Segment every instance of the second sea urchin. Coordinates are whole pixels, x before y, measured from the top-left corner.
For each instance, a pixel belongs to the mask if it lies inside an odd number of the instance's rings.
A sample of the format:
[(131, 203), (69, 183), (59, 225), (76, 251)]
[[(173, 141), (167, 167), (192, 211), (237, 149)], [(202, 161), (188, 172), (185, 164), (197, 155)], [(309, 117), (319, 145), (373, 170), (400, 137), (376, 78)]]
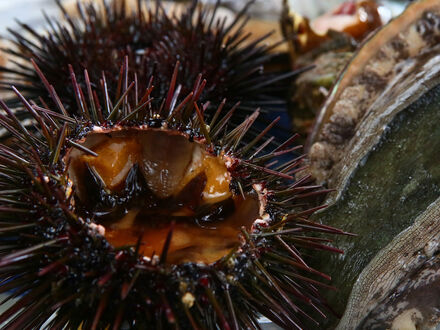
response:
[[(258, 115), (258, 110), (231, 131), (225, 128), (234, 108), (225, 117), (218, 117), (223, 105), (206, 122), (206, 106), (188, 96), (201, 94), (200, 85), (185, 97), (179, 97), (172, 83), (159, 108), (151, 101), (152, 87), (141, 91), (135, 80), (125, 88), (123, 83), (120, 93), (108, 89), (103, 80), (92, 85), (103, 87), (99, 97), (87, 77), (84, 92), (72, 72), (74, 95), (79, 95), (75, 118), (69, 114), (54, 89), (48, 85), (55, 108), (50, 110), (28, 101), (14, 88), (20, 103), (37, 122), (32, 130), (25, 128), (4, 102), (0, 103), (6, 114), (0, 114), (0, 123), (13, 137), (8, 143), (0, 145), (0, 255), (1, 292), (13, 291), (5, 302), (14, 298), (13, 305), (1, 314), (0, 320), (10, 327), (26, 329), (39, 327), (45, 323), (51, 328), (119, 328), (124, 324), (131, 328), (165, 328), (226, 329), (259, 328), (257, 317), (262, 314), (284, 328), (300, 328), (302, 320), (311, 317), (305, 309), (321, 315), (327, 307), (319, 293), (319, 288), (328, 286), (312, 277), (327, 278), (324, 274), (309, 267), (300, 255), (303, 250), (313, 249), (337, 250), (327, 245), (328, 240), (308, 233), (342, 233), (337, 230), (309, 221), (308, 216), (321, 207), (309, 206), (308, 200), (323, 191), (309, 183), (308, 177), (295, 182), (292, 177), (300, 169), (301, 157), (277, 164), (277, 158), (298, 148), (291, 146), (295, 136), (274, 150), (266, 151), (270, 138), (266, 137), (271, 125), (249, 143), (240, 143)], [(132, 80), (127, 64), (121, 75)]]
[[(271, 51), (276, 45), (269, 46), (265, 42), (271, 33), (251, 42), (251, 34), (245, 32), (244, 27), (248, 19), (245, 15), (250, 2), (234, 19), (218, 16), (219, 0), (212, 11), (195, 0), (180, 14), (166, 12), (159, 0), (148, 6), (140, 1), (134, 10), (129, 10), (125, 0), (78, 2), (76, 15), (69, 14), (60, 2), (59, 7), (64, 16), (64, 20), (46, 18), (49, 26), (48, 31), (40, 32), (25, 24), (21, 24), (22, 32), (10, 30), (12, 43), (17, 47), (4, 50), (17, 65), (0, 68), (4, 75), (2, 85), (7, 88), (11, 85), (19, 87), (26, 97), (33, 98), (47, 94), (45, 87), (35, 73), (29, 60), (33, 59), (54, 86), (67, 86), (59, 92), (61, 98), (66, 100), (66, 108), (74, 110), (77, 104), (64, 97), (73, 94), (70, 85), (70, 65), (74, 72), (82, 72), (87, 68), (91, 81), (99, 81), (103, 71), (107, 73), (109, 89), (117, 89), (118, 80), (114, 80), (120, 73), (120, 59), (128, 55), (131, 72), (136, 73), (137, 78), (154, 76), (155, 86), (152, 96), (159, 100), (166, 94), (176, 61), (180, 62), (178, 79), (175, 83), (181, 95), (187, 95), (194, 87), (193, 83), (205, 81), (206, 85), (198, 99), (218, 104), (226, 97), (230, 106), (240, 101), (240, 107), (246, 115), (257, 107), (276, 108), (284, 99), (278, 95), (289, 85), (278, 83), (292, 76), (294, 72), (282, 72), (268, 73), (263, 68), (276, 55)], [(139, 88), (146, 88), (149, 82), (139, 78)], [(85, 89), (86, 82), (81, 74), (77, 82)], [(242, 110), (236, 113), (243, 120)]]

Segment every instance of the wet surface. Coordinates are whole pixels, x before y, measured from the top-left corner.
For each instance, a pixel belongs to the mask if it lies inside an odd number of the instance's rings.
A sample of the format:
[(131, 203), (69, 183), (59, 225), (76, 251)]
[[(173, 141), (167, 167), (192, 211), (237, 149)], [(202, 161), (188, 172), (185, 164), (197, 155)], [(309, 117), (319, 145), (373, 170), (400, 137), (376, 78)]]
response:
[(160, 256), (168, 235), (172, 229), (171, 243), (168, 252), (167, 263), (197, 262), (212, 263), (227, 255), (231, 250), (239, 245), (239, 234), (242, 226), (249, 228), (258, 216), (258, 202), (249, 197), (244, 201), (237, 202), (232, 214), (222, 221), (208, 224), (202, 226), (196, 223), (191, 218), (178, 220), (172, 225), (169, 220), (156, 221), (153, 215), (143, 215), (137, 211), (129, 211), (125, 218), (110, 225), (106, 225), (106, 237), (110, 243), (116, 246), (135, 245), (140, 237), (141, 240), (140, 253), (150, 258), (154, 253)]
[[(90, 218), (105, 228), (105, 237), (114, 247), (135, 246), (139, 243), (139, 252), (147, 257), (160, 256), (167, 249), (167, 262), (172, 264), (188, 262), (202, 262), (209, 264), (220, 259), (238, 246), (241, 227), (250, 228), (259, 215), (259, 203), (256, 196), (245, 195), (245, 199), (240, 195), (234, 195), (230, 189), (231, 175), (222, 156), (212, 154), (206, 150), (203, 144), (190, 141), (183, 135), (163, 130), (146, 129), (142, 130), (127, 129), (104, 133), (89, 133), (81, 144), (93, 151), (97, 156), (90, 155), (78, 150), (71, 150), (67, 159), (70, 165), (68, 172), (76, 195), (77, 210), (85, 218)], [(169, 234), (171, 239), (169, 246), (166, 248)]]
[(340, 199), (331, 207), (319, 214), (315, 215), (314, 219), (359, 235), (356, 237), (336, 237), (335, 245), (344, 250), (345, 255), (331, 255), (314, 262), (313, 266), (332, 276), (333, 284), (340, 289), (327, 295), (331, 304), (339, 313), (343, 312), (353, 284), (362, 270), (377, 253), (390, 242), (392, 238), (410, 225), (417, 216), (440, 195), (440, 152), (440, 113), (439, 109), (440, 95), (440, 86), (432, 90), (414, 104), (397, 115), (387, 129), (379, 144), (371, 151), (359, 165)]
[(384, 301), (372, 311), (360, 325), (360, 329), (402, 329), (406, 327), (408, 329), (412, 326), (418, 329), (433, 329), (438, 324), (440, 327), (440, 254), (429, 260), (413, 274), (403, 281), (398, 287), (394, 289)]

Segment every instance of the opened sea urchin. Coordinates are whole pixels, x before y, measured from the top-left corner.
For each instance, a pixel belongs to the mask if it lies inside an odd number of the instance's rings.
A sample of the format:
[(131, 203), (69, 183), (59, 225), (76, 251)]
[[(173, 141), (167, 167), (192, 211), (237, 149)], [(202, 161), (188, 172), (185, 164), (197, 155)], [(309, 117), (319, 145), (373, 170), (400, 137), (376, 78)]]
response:
[[(249, 143), (240, 143), (258, 115), (258, 110), (232, 130), (224, 129), (234, 109), (230, 109), (227, 116), (220, 117), (221, 104), (207, 123), (204, 105), (177, 95), (173, 83), (169, 88), (170, 102), (164, 99), (159, 109), (151, 103), (152, 88), (140, 92), (135, 80), (116, 97), (102, 82), (102, 98), (97, 98), (92, 84), (87, 84), (85, 92), (77, 83), (71, 88), (85, 97), (79, 100), (75, 117), (67, 111), (54, 89), (49, 90), (56, 108), (47, 109), (27, 100), (13, 87), (18, 99), (37, 123), (32, 129), (24, 127), (4, 102), (0, 103), (6, 114), (0, 114), (0, 124), (14, 136), (8, 143), (0, 145), (0, 198), (1, 292), (9, 292), (13, 303), (0, 317), (10, 327), (25, 329), (37, 328), (45, 323), (51, 328), (119, 328), (124, 325), (133, 328), (221, 328), (226, 329), (259, 328), (257, 320), (261, 313), (284, 328), (300, 328), (302, 320), (321, 314), (326, 308), (318, 289), (326, 285), (319, 282), (325, 275), (309, 267), (300, 255), (304, 249), (323, 249), (338, 251), (326, 244), (328, 240), (308, 232), (341, 233), (336, 230), (306, 220), (318, 207), (307, 207), (309, 198), (322, 192), (305, 178), (295, 182), (292, 177), (299, 169), (302, 157), (279, 163), (276, 158), (298, 148), (291, 146), (295, 136), (273, 150), (267, 151), (269, 127)], [(195, 89), (188, 95), (201, 95), (201, 90)], [(123, 71), (123, 76), (133, 79), (129, 72)]]

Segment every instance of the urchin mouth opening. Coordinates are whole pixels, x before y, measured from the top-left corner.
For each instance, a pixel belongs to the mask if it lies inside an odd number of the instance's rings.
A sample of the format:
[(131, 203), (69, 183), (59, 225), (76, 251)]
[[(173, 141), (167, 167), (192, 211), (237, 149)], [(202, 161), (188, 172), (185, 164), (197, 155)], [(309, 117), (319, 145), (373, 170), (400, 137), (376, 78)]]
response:
[(249, 229), (259, 216), (259, 205), (258, 196), (254, 193), (245, 194), (245, 198), (231, 189), (231, 174), (226, 165), (223, 156), (213, 154), (207, 150), (202, 143), (191, 141), (180, 132), (151, 129), (125, 129), (90, 133), (81, 141), (82, 145), (98, 155), (93, 156), (77, 149), (72, 149), (67, 153), (68, 174), (73, 183), (75, 194), (75, 206), (79, 214), (104, 227), (106, 239), (115, 247), (135, 245), (141, 241), (139, 252), (148, 257), (161, 254), (172, 227), (172, 234), (166, 261), (171, 264), (194, 262), (212, 263), (220, 259), (240, 244), (239, 237), (240, 230), (243, 226)]

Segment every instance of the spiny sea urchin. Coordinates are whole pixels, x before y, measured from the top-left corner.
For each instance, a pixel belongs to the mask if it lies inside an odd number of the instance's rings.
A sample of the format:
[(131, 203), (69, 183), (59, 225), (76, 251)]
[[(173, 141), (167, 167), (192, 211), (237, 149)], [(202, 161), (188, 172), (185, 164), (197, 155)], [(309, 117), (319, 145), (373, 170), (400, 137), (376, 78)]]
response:
[[(277, 156), (287, 155), (298, 147), (291, 147), (294, 136), (271, 152), (264, 151), (271, 139), (266, 136), (272, 124), (248, 144), (239, 143), (258, 116), (258, 110), (231, 131), (224, 128), (234, 109), (220, 118), (221, 104), (208, 124), (205, 119), (206, 106), (197, 104), (191, 95), (201, 95), (203, 86), (197, 86), (187, 97), (179, 97), (172, 82), (160, 108), (155, 107), (151, 100), (152, 88), (148, 88), (141, 93), (136, 80), (118, 92), (107, 89), (104, 78), (92, 86), (87, 77), (84, 93), (72, 72), (74, 96), (79, 94), (75, 118), (68, 113), (54, 89), (48, 86), (55, 108), (50, 110), (28, 101), (14, 88), (19, 100), (36, 122), (32, 130), (25, 128), (4, 102), (0, 103), (6, 114), (0, 114), (0, 123), (14, 138), (7, 144), (0, 144), (0, 257), (1, 292), (13, 291), (8, 299), (17, 299), (0, 317), (6, 326), (24, 329), (36, 328), (45, 323), (51, 328), (119, 328), (124, 324), (131, 328), (163, 328), (228, 329), (259, 328), (257, 317), (261, 313), (286, 329), (300, 328), (301, 319), (310, 318), (303, 308), (310, 308), (320, 315), (326, 307), (317, 289), (324, 285), (312, 277), (328, 278), (323, 274), (309, 267), (300, 255), (304, 249), (337, 250), (327, 245), (328, 240), (308, 233), (342, 233), (337, 230), (306, 220), (318, 207), (310, 207), (306, 200), (324, 191), (308, 183), (309, 177), (295, 182), (291, 178), (299, 169), (302, 157), (276, 165)], [(102, 86), (100, 98), (93, 86)], [(128, 65), (121, 74), (129, 78)]]
[[(26, 24), (19, 24), (25, 34), (10, 30), (16, 49), (4, 49), (18, 64), (12, 68), (0, 68), (5, 76), (1, 85), (7, 88), (11, 85), (18, 87), (26, 97), (37, 97), (47, 94), (45, 87), (35, 73), (29, 59), (34, 60), (54, 86), (68, 86), (59, 92), (61, 99), (65, 100), (67, 110), (76, 108), (76, 104), (63, 97), (72, 93), (68, 85), (70, 78), (69, 64), (75, 72), (82, 72), (86, 67), (91, 81), (99, 81), (103, 71), (107, 73), (109, 89), (116, 89), (118, 81), (110, 79), (118, 76), (121, 68), (120, 58), (129, 57), (130, 71), (136, 73), (137, 77), (154, 77), (155, 87), (152, 96), (159, 100), (166, 94), (176, 61), (180, 63), (176, 92), (186, 95), (194, 89), (193, 82), (207, 84), (198, 98), (204, 102), (208, 100), (217, 105), (226, 97), (231, 106), (240, 100), (240, 108), (248, 112), (238, 111), (237, 115), (242, 119), (257, 107), (273, 108), (284, 102), (280, 93), (288, 84), (278, 84), (281, 80), (291, 77), (293, 72), (266, 73), (263, 68), (274, 56), (271, 51), (276, 45), (269, 46), (263, 43), (271, 33), (251, 42), (249, 33), (245, 33), (243, 28), (247, 21), (245, 14), (252, 1), (230, 23), (216, 15), (220, 0), (212, 10), (200, 5), (198, 0), (194, 0), (191, 5), (180, 14), (166, 13), (159, 0), (155, 0), (155, 5), (144, 9), (140, 0), (134, 12), (127, 9), (125, 0), (113, 0), (109, 3), (105, 0), (98, 2), (77, 2), (78, 17), (72, 17), (58, 0), (58, 5), (64, 16), (64, 21), (46, 18), (50, 30), (42, 34)], [(139, 79), (139, 88), (144, 89), (149, 82)], [(77, 82), (84, 88), (86, 83), (81, 74)]]

